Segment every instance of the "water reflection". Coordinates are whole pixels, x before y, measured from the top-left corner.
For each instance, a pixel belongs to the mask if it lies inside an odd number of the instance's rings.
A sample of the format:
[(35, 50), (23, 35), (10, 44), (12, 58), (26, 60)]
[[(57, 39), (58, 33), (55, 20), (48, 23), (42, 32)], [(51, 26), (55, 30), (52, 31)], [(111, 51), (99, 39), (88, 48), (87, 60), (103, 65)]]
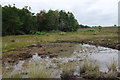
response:
[[(74, 66), (75, 70), (74, 71), (74, 75), (80, 75), (79, 70), (79, 66), (84, 63), (81, 62), (85, 60), (83, 59), (93, 60), (93, 62), (97, 63), (100, 67), (100, 71), (105, 72), (109, 71), (108, 70), (107, 65), (112, 64), (113, 60), (114, 61), (118, 63), (118, 50), (116, 50), (108, 48), (98, 46), (98, 47), (91, 45), (85, 44), (81, 45), (83, 44), (78, 44), (80, 45), (76, 45), (76, 47), (74, 51), (70, 57), (66, 56), (62, 57), (58, 56), (57, 58), (51, 58), (48, 56), (44, 58), (40, 58), (42, 57), (37, 55), (39, 54), (35, 53), (36, 54), (29, 60), (28, 64), (35, 63), (39, 65), (42, 65), (40, 64), (45, 63), (44, 69), (45, 68), (48, 72), (51, 68), (53, 71), (57, 71), (58, 73), (56, 77), (56, 78), (60, 78), (61, 73), (63, 72), (63, 68), (65, 68), (66, 66), (63, 66), (67, 64), (73, 66)], [(13, 75), (20, 71), (21, 70), (23, 66), (22, 66), (24, 63), (24, 61), (20, 61), (16, 66), (15, 64), (13, 71), (12, 70), (11, 75)], [(29, 72), (29, 69), (27, 68), (26, 69), (28, 70), (25, 70)], [(67, 66), (67, 69), (68, 68), (71, 66)]]

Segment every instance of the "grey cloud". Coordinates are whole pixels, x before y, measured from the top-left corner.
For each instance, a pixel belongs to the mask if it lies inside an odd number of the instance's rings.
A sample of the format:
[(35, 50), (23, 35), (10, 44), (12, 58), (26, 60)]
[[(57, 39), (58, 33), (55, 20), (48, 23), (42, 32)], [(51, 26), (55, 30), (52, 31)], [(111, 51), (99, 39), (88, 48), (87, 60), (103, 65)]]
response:
[(62, 9), (68, 11), (73, 12), (73, 13), (80, 24), (91, 25), (98, 25), (107, 26), (117, 24), (118, 20), (117, 22), (118, 14), (117, 16), (118, 12), (118, 6), (117, 8), (118, 2), (120, 0), (27, 0), (23, 1), (19, 0), (1, 0), (2, 5), (9, 4), (13, 4), (15, 3), (17, 7), (21, 8), (25, 6), (26, 5), (31, 6), (32, 8), (32, 12), (36, 12), (35, 13), (39, 12), (39, 11), (44, 9), (48, 11), (50, 9), (55, 9), (53, 10), (57, 9), (61, 10)]

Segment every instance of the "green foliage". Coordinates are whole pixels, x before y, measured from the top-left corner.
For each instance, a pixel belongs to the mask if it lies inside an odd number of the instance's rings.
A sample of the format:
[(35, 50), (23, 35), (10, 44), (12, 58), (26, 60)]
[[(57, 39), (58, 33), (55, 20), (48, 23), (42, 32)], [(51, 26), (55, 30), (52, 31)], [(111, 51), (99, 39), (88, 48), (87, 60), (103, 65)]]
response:
[(2, 27), (3, 31), (2, 29), (3, 36), (7, 35), (11, 35), (28, 34), (35, 34), (42, 35), (46, 33), (43, 31), (54, 31), (52, 30), (59, 31), (68, 32), (73, 31), (77, 31), (77, 30), (79, 27), (79, 25), (73, 14), (70, 12), (66, 12), (62, 10), (58, 11), (59, 10), (50, 10), (47, 12), (44, 10), (41, 11), (35, 15), (30, 11), (30, 7), (29, 9), (28, 6), (23, 7), (25, 8), (20, 9), (15, 7), (15, 3), (13, 6), (10, 5), (2, 7), (3, 20), (1, 21), (3, 22)]
[(2, 30), (3, 28), (2, 32), (3, 30), (3, 35), (17, 34), (18, 33), (18, 29), (22, 26), (23, 23), (20, 21), (20, 17), (18, 15), (18, 9), (15, 7), (13, 6), (12, 8), (9, 4), (9, 6), (6, 6), (2, 8), (2, 12), (3, 16), (2, 14), (3, 18), (2, 16), (3, 20), (3, 23)]
[(53, 33), (60, 33), (62, 31), (56, 30), (53, 30), (49, 32)]
[(35, 35), (43, 35), (47, 33), (43, 31), (40, 31), (42, 32), (38, 31), (32, 30), (31, 29), (30, 34)]
[(102, 30), (102, 26), (98, 26), (99, 32)]
[(47, 32), (42, 32), (44, 31), (40, 32), (38, 31), (34, 34), (39, 35), (45, 35), (46, 33)]
[(20, 9), (16, 8), (14, 4), (14, 6), (8, 5), (10, 6), (6, 6), (2, 7), (2, 15), (3, 13), (2, 17), (3, 15), (2, 19), (3, 17), (2, 22), (3, 22), (2, 27), (3, 30), (2, 31), (3, 34), (1, 35), (11, 35), (24, 34), (28, 34), (30, 30), (32, 30), (35, 28), (32, 26), (35, 26), (35, 19), (31, 12), (26, 8)]
[(96, 32), (96, 30), (94, 29), (89, 29), (87, 30), (82, 31), (84, 32)]
[(30, 34), (34, 35), (36, 32), (35, 30), (30, 30)]
[(67, 34), (65, 33), (67, 32), (61, 32), (58, 34), (63, 35)]
[(80, 26), (79, 24), (79, 28), (90, 28), (90, 27), (86, 25), (87, 26), (85, 26), (81, 24)]

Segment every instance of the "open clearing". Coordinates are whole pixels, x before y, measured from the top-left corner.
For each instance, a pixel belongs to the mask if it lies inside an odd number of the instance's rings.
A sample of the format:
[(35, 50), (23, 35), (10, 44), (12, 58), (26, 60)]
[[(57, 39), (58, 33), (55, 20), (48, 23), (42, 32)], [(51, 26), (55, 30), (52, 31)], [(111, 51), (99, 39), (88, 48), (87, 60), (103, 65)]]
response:
[[(46, 43), (64, 42), (83, 43), (88, 43), (92, 44), (99, 45), (107, 47), (114, 48), (116, 49), (116, 45), (119, 44), (118, 33), (118, 29), (119, 31), (118, 27), (107, 27), (109, 28), (105, 27), (107, 28), (101, 28), (103, 29), (99, 32), (98, 28), (93, 28), (94, 29), (96, 29), (96, 31), (92, 32), (91, 31), (85, 32), (85, 30), (92, 29), (92, 28), (82, 29), (80, 29), (76, 32), (65, 32), (67, 33), (61, 32), (50, 32), (44, 35), (22, 35), (10, 36), (6, 36), (2, 38), (2, 49), (3, 51), (7, 51), (12, 49), (21, 48), (28, 46), (32, 44), (37, 44), (37, 43), (41, 44)], [(12, 41), (13, 40), (15, 41)]]

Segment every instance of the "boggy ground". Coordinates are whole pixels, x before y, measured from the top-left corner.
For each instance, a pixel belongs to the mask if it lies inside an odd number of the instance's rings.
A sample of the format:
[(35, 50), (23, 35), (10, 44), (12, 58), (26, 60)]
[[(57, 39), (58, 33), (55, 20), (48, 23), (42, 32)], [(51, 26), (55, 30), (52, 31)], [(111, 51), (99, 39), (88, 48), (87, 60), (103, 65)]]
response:
[(57, 43), (76, 43), (83, 44), (83, 43), (97, 46), (101, 46), (110, 48), (120, 50), (120, 44), (118, 43), (114, 43), (110, 42), (114, 39), (99, 39), (101, 40), (95, 39), (97, 40), (90, 40), (76, 41), (57, 41)]
[(10, 50), (3, 52), (3, 56), (2, 59), (3, 67), (5, 63), (16, 64), (21, 60), (25, 60), (31, 58), (32, 58), (32, 56), (36, 53), (43, 58), (47, 57), (48, 56), (51, 58), (59, 56), (63, 57), (62, 56), (64, 57), (64, 55), (67, 56), (65, 55), (69, 56), (70, 53), (73, 53), (74, 49), (74, 45), (76, 44), (70, 44), (66, 43), (68, 44), (64, 43), (48, 43), (46, 44), (33, 44), (25, 48)]
[[(29, 78), (33, 78), (44, 77), (44, 78), (49, 77), (56, 77), (55, 75), (51, 76), (50, 73), (54, 73), (55, 72), (59, 73), (59, 70), (63, 72), (61, 73), (60, 71), (60, 73), (62, 80), (66, 80), (66, 78), (70, 80), (77, 80), (75, 79), (82, 80), (92, 80), (96, 78), (98, 78), (95, 80), (101, 80), (100, 78), (113, 78), (110, 80), (119, 80), (115, 78), (117, 77), (115, 76), (119, 76), (118, 75), (116, 71), (116, 64), (111, 64), (113, 65), (109, 66), (109, 73), (100, 72), (99, 70), (99, 66), (95, 64), (95, 62), (91, 60), (88, 60), (87, 55), (90, 54), (89, 51), (91, 52), (92, 50), (97, 52), (97, 49), (99, 52), (99, 48), (98, 50), (97, 47), (91, 45), (91, 47), (86, 44), (80, 45), (65, 43), (50, 43), (48, 44), (34, 44), (27, 47), (29, 50), (30, 48), (30, 52), (23, 49), (27, 52), (22, 54), (24, 54), (24, 55), (21, 54), (20, 52), (19, 55), (12, 57), (7, 58), (7, 55), (3, 55), (6, 56), (6, 61), (11, 58), (12, 58), (16, 57), (16, 59), (12, 62), (9, 61), (8, 65), (9, 63), (14, 64), (16, 63), (17, 65), (20, 63), (16, 62), (19, 61), (20, 58), (20, 62), (23, 61), (25, 61), (23, 65), (22, 64), (23, 68), (21, 70), (25, 71), (26, 72), (23, 72), (19, 71), (21, 75), (28, 74)], [(12, 66), (10, 69), (10, 67), (3, 70), (5, 74), (8, 70), (12, 69)], [(76, 70), (76, 68), (78, 73), (83, 74), (79, 76), (74, 74), (74, 73)], [(30, 66), (30, 70), (31, 73), (27, 72), (26, 71), (29, 67), (26, 66)], [(80, 71), (79, 73), (78, 66), (80, 64), (81, 64), (84, 63), (83, 65), (80, 65)], [(17, 72), (15, 67), (15, 69), (10, 73)], [(30, 53), (30, 56), (26, 57), (24, 57), (29, 53)], [(9, 52), (9, 54), (12, 54), (12, 50), (7, 52)], [(38, 53), (39, 56), (38, 56), (34, 53)], [(16, 78), (20, 77), (16, 75), (15, 75)], [(44, 75), (43, 77), (41, 73), (45, 74)], [(102, 51), (102, 48), (100, 48), (100, 51)], [(88, 50), (88, 52), (87, 52), (83, 50)], [(54, 70), (53, 72), (51, 71), (52, 69)], [(83, 53), (85, 54), (82, 55), (82, 52)], [(8, 62), (5, 62), (2, 64), (6, 63)], [(47, 71), (47, 73), (43, 73)], [(22, 55), (22, 57), (20, 57), (21, 55)], [(32, 57), (32, 59), (28, 59), (31, 58)], [(33, 65), (36, 64), (36, 66)], [(6, 77), (6, 75), (3, 76)], [(73, 52), (74, 49), (74, 54)], [(80, 53), (81, 53), (81, 54), (77, 54)], [(48, 75), (50, 76), (45, 76)], [(32, 54), (33, 56), (31, 56)], [(27, 64), (26, 62), (27, 60)], [(8, 72), (7, 74), (9, 74)], [(79, 47), (80, 46), (82, 47)], [(42, 64), (43, 63), (45, 64)], [(41, 66), (43, 67), (40, 67)], [(113, 79), (114, 78), (116, 79)]]
[[(98, 46), (100, 45), (101, 46), (107, 47), (120, 50), (120, 46), (118, 34), (118, 28), (111, 27), (109, 28), (104, 28), (99, 32), (97, 28), (90, 28), (91, 29), (96, 29), (96, 31), (94, 32), (88, 32), (84, 31), (90, 29), (81, 29), (76, 32), (65, 32), (67, 33), (61, 32), (51, 32), (44, 35), (25, 35), (11, 36), (7, 36), (3, 37), (2, 42), (2, 51), (3, 49), (2, 58), (2, 63), (4, 68), (5, 64), (5, 63), (9, 63), (13, 65), (18, 63), (21, 60), (26, 60), (30, 58), (36, 53), (38, 53), (38, 55), (44, 58), (44, 57), (48, 56), (52, 58), (53, 57), (68, 55), (67, 56), (71, 55), (68, 53), (73, 53), (74, 49), (74, 45), (79, 43), (83, 44), (82, 43), (92, 44)], [(74, 77), (76, 76), (71, 76), (71, 78)]]

